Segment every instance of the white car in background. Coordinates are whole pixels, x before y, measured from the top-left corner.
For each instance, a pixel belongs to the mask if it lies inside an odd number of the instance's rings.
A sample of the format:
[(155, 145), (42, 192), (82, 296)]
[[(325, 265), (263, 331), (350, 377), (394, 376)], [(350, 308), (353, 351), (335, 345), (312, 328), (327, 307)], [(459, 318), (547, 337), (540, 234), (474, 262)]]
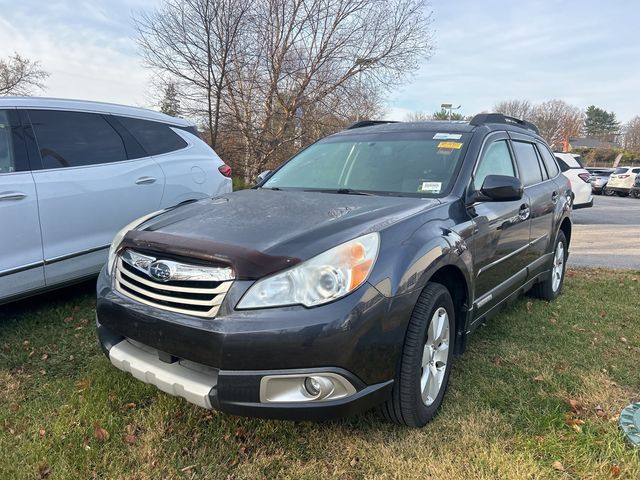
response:
[(636, 176), (640, 174), (640, 167), (630, 167), (624, 166), (622, 167), (617, 167), (610, 177), (606, 187), (607, 193), (614, 194), (624, 197), (628, 196), (635, 183)]
[(105, 264), (111, 240), (122, 227), (145, 214), (184, 203), (230, 192), (232, 188), (231, 170), (206, 143), (200, 139), (194, 126), (187, 121), (145, 109), (94, 102), (26, 97), (0, 97), (0, 253), (0, 304), (38, 292), (95, 276)]
[(563, 175), (569, 179), (571, 184), (573, 195), (574, 209), (590, 207), (593, 206), (593, 200), (592, 187), (590, 181), (591, 175), (584, 167), (581, 162), (580, 156), (568, 153), (555, 153), (555, 155)]

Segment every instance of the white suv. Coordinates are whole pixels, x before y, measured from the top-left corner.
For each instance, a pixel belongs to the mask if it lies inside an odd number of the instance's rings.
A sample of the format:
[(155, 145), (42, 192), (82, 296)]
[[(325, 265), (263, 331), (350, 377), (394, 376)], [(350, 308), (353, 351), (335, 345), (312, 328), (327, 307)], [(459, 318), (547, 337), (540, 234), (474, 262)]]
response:
[(628, 167), (625, 166), (621, 167), (617, 167), (614, 172), (610, 176), (606, 187), (607, 193), (614, 194), (625, 197), (628, 196), (636, 180), (636, 176), (640, 174), (640, 167)]
[(583, 166), (581, 162), (580, 156), (568, 153), (555, 153), (555, 155), (563, 175), (570, 180), (571, 185), (574, 196), (574, 209), (580, 208), (584, 208), (593, 206), (593, 202), (592, 187), (590, 181), (591, 175)]
[(6, 97), (0, 99), (0, 293), (0, 303), (96, 275), (106, 261), (109, 245), (115, 233), (132, 220), (157, 210), (232, 191), (231, 170), (199, 136), (194, 126), (187, 121), (144, 109), (93, 102), (26, 97)]

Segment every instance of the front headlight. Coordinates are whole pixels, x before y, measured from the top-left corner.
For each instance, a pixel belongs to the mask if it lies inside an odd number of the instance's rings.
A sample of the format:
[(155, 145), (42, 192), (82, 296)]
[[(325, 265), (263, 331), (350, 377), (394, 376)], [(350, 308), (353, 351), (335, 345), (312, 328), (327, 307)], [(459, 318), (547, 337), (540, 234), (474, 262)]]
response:
[(374, 265), (379, 248), (379, 234), (374, 232), (349, 241), (331, 249), (287, 270), (258, 281), (250, 287), (237, 305), (237, 309), (250, 309), (292, 305), (317, 306), (345, 296), (365, 282)]
[(116, 253), (124, 237), (127, 233), (153, 217), (162, 213), (166, 210), (159, 210), (139, 218), (128, 224), (115, 235), (110, 246), (107, 264), (107, 271), (109, 275), (111, 275), (115, 261)]

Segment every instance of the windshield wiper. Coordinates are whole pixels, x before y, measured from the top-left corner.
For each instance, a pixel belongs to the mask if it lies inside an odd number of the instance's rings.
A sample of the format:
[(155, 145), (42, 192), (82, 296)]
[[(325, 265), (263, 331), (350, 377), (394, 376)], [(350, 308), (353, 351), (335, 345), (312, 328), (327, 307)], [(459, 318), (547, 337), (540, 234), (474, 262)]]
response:
[(376, 194), (368, 192), (346, 188), (340, 188), (336, 189), (306, 189), (304, 191), (313, 192), (335, 193), (340, 194), (357, 195), (372, 196), (376, 196)]
[(368, 192), (346, 188), (341, 188), (336, 190), (336, 193), (341, 194), (360, 195), (371, 196), (375, 196), (375, 194)]

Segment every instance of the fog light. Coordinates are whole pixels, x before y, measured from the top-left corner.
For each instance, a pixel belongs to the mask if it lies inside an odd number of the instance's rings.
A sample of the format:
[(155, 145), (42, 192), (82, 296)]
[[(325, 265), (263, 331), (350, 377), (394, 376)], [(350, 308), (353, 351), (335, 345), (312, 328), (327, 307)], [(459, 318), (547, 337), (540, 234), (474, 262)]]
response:
[(306, 374), (296, 374), (266, 375), (262, 377), (260, 384), (260, 402), (320, 402), (339, 399), (356, 394), (356, 388), (345, 378), (339, 374), (331, 372), (313, 373)]
[(316, 377), (306, 377), (304, 382), (304, 386), (307, 393), (313, 397), (318, 396), (321, 392), (321, 385)]

